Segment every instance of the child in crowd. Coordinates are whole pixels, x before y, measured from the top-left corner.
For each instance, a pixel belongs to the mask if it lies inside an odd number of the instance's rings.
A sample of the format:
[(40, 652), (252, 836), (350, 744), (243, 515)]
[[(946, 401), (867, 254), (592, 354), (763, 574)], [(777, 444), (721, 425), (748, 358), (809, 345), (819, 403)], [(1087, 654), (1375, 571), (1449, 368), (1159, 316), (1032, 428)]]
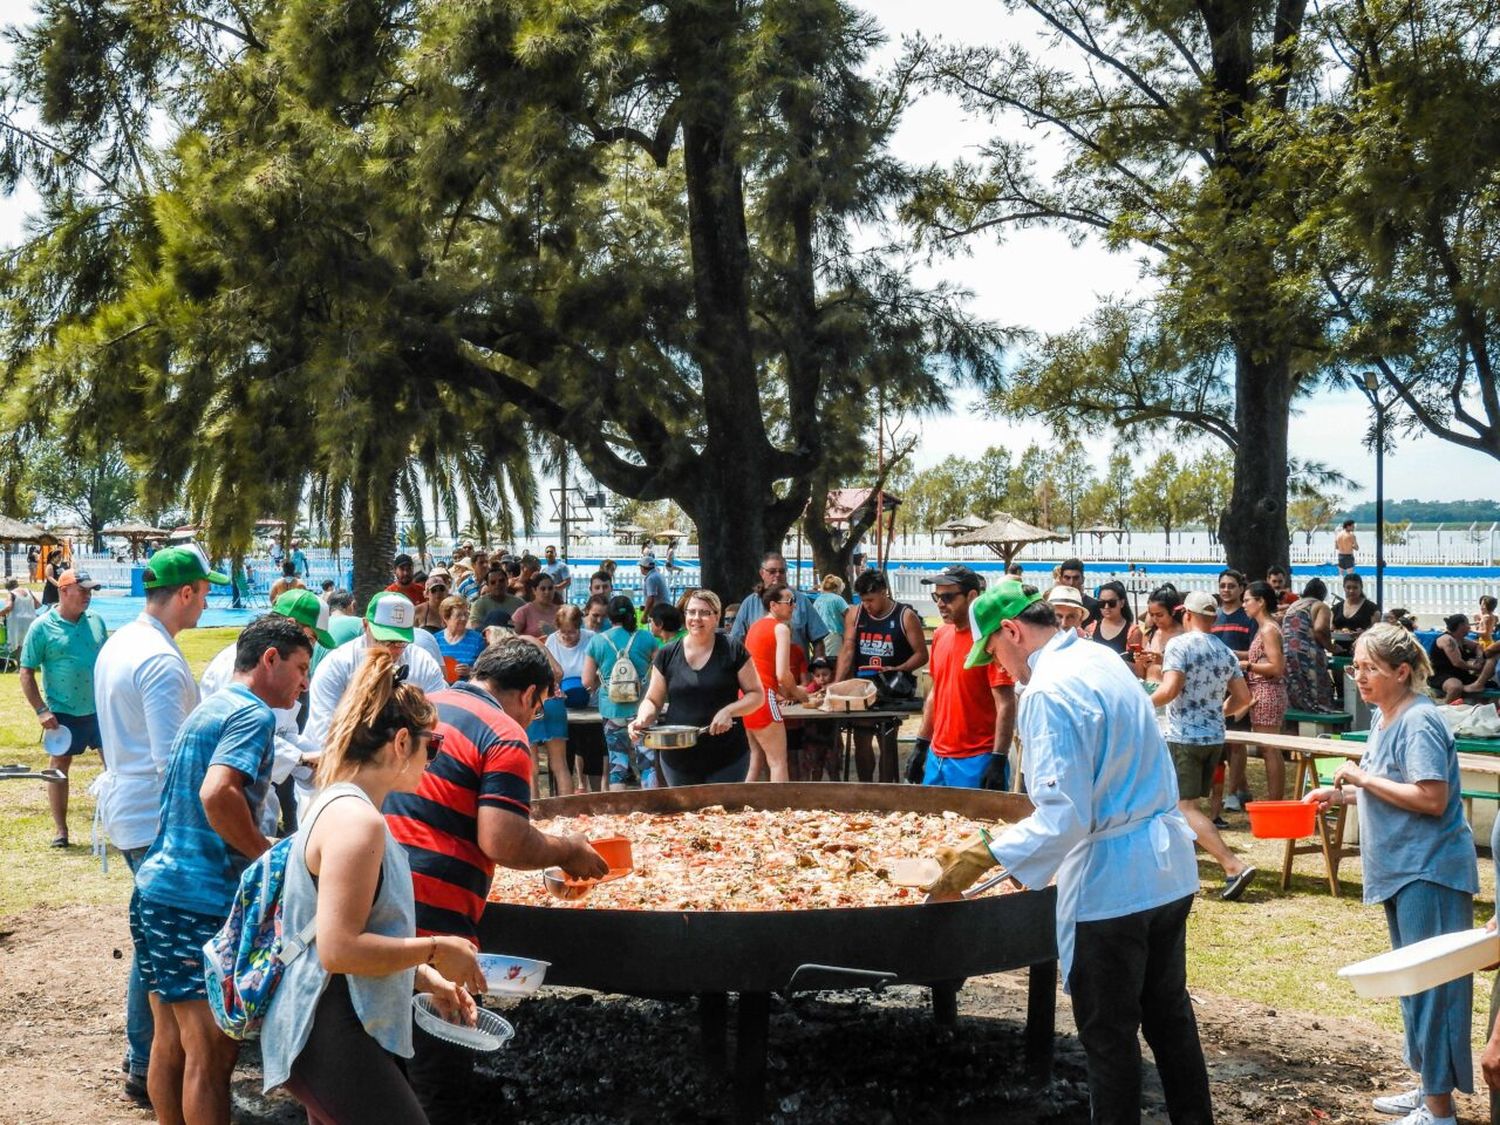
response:
[(1482, 646), (1487, 648), (1495, 642), (1495, 633), (1497, 621), (1497, 597), (1486, 594), (1479, 599), (1480, 607), (1480, 612), (1475, 619), (1474, 626)]
[[(799, 781), (822, 781), (839, 779), (840, 767), (836, 724), (820, 721), (802, 723), (802, 738), (797, 764)], [(834, 671), (832, 663), (827, 658), (817, 657), (808, 664), (809, 680), (803, 687), (813, 696), (814, 705), (821, 703), (821, 695), (832, 681)]]

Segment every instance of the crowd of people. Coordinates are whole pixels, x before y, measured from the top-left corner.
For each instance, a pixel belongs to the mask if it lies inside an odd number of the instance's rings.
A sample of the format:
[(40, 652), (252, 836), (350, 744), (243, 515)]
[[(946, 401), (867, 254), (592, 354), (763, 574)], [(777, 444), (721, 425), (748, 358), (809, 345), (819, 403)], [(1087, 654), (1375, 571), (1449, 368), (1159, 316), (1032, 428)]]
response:
[[(110, 636), (89, 604), (96, 584), (82, 571), (59, 572), (56, 605), (30, 626), (20, 682), (63, 772), (76, 753), (99, 747), (106, 767), (96, 786), (99, 830), (122, 854), (135, 882), (127, 916), (135, 946), (126, 991), (125, 1089), (168, 1121), (226, 1121), (238, 1043), (218, 1028), (205, 986), (203, 949), (228, 918), (243, 872), (281, 836), (294, 836), (283, 900), (288, 933), (311, 927), (316, 955), (294, 961), (278, 988), (262, 1029), (265, 1087), (285, 1086), (317, 1121), (466, 1121), (472, 1105), (472, 1056), (412, 1026), (411, 995), (422, 991), (446, 1017), (470, 1021), (485, 983), (475, 957), (480, 919), (496, 865), (598, 877), (606, 865), (585, 839), (542, 832), (529, 817), (543, 760), (555, 793), (728, 782), (838, 779), (843, 771), (832, 724), (803, 709), (837, 684), (865, 680), (875, 688), (877, 716), (848, 718), (859, 779), (898, 780), (901, 716), (918, 725), (906, 779), (926, 785), (1029, 790), (1036, 813), (1001, 834), (947, 851), (933, 897), (953, 897), (997, 862), (1023, 886), (1059, 885), (1058, 938), (1065, 984), (1073, 994), (1096, 1112), (1139, 1104), (1139, 1029), (1154, 1046), (1174, 1119), (1207, 1120), (1207, 1083), (1185, 983), (1185, 924), (1198, 883), (1193, 841), (1223, 868), (1223, 899), (1240, 899), (1257, 872), (1223, 842), (1224, 814), (1250, 801), (1243, 751), (1225, 755), (1227, 726), (1280, 732), (1287, 711), (1333, 708), (1332, 657), (1350, 655), (1355, 685), (1378, 714), (1366, 757), (1308, 800), (1362, 804), (1367, 901), (1383, 903), (1396, 946), (1471, 924), (1476, 858), (1460, 804), (1454, 743), (1431, 703), (1488, 683), (1500, 659), (1493, 600), (1480, 607), (1478, 642), (1458, 615), (1426, 651), (1404, 621), (1386, 624), (1351, 570), (1335, 603), (1319, 578), (1295, 592), (1283, 567), (1254, 582), (1231, 568), (1218, 574), (1216, 592), (1153, 589), (1139, 620), (1123, 583), (1088, 585), (1082, 560), (1065, 560), (1046, 591), (953, 564), (924, 578), (939, 623), (933, 633), (878, 569), (825, 578), (812, 594), (789, 586), (786, 559), (767, 551), (754, 588), (727, 606), (713, 590), (687, 589), (675, 601), (650, 552), (641, 554), (642, 604), (615, 590), (612, 566), (591, 573), (583, 606), (568, 600), (574, 579), (564, 560), (466, 552), (423, 573), (406, 554), (360, 614), (347, 592), (306, 590), (298, 574), (195, 682), (175, 638), (200, 620), (210, 588), (229, 582), (195, 545), (159, 549), (148, 562), (144, 612)], [(1473, 1086), (1466, 1038), (1472, 994), (1452, 985), (1402, 1007), (1420, 1088), (1376, 1103), (1416, 1125), (1452, 1119), (1451, 1091)], [(663, 720), (700, 732), (692, 750), (648, 750), (645, 736)], [(1280, 752), (1263, 749), (1268, 796), (1286, 789)], [(56, 845), (67, 845), (66, 785), (52, 787)], [(1010, 761), (1023, 748), (1024, 783)]]

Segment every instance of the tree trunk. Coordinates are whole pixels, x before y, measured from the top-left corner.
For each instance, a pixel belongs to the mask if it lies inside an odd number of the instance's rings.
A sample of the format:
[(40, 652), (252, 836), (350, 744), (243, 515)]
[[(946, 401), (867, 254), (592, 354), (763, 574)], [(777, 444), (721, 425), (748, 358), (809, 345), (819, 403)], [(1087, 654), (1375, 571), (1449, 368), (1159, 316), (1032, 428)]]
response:
[(362, 611), (369, 598), (390, 584), (395, 550), (395, 537), (396, 488), (393, 476), (382, 483), (357, 478), (352, 485), (350, 522), (353, 568), (353, 592), (356, 606)]
[[(781, 549), (792, 519), (783, 517), (781, 505), (766, 502), (770, 497), (748, 471), (714, 473), (702, 487), (679, 501), (699, 530), (699, 556), (704, 586), (718, 593), (725, 603), (741, 600), (759, 581), (758, 571), (763, 552)], [(726, 457), (723, 465), (735, 464)]]
[(1289, 535), (1286, 514), (1289, 407), (1294, 386), (1288, 353), (1283, 352), (1259, 363), (1252, 359), (1242, 346), (1236, 356), (1236, 424), (1240, 441), (1235, 451), (1234, 478), (1230, 502), (1220, 521), (1219, 537), (1230, 565), (1244, 572), (1251, 580), (1260, 579), (1271, 565), (1289, 565)]

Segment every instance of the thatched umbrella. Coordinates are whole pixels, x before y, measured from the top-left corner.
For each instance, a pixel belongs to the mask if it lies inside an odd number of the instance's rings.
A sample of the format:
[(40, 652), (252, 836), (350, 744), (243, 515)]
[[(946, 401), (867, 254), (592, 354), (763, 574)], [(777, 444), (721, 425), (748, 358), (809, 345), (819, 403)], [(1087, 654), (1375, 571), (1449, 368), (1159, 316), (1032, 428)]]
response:
[(1067, 542), (1067, 537), (1054, 531), (1038, 527), (1005, 513), (999, 513), (994, 520), (982, 527), (958, 536), (950, 540), (949, 546), (987, 546), (1002, 558), (1004, 565), (1008, 567), (1014, 557), (1028, 544), (1045, 541)]
[(13, 542), (40, 542), (48, 535), (42, 528), (7, 516), (0, 515), (0, 541)]
[(10, 545), (15, 542), (30, 542), (42, 544), (55, 543), (57, 539), (38, 526), (6, 516), (0, 515), (0, 541), (5, 544), (3, 555), (3, 575), (8, 578), (12, 573), (12, 566)]
[(937, 532), (954, 535), (962, 534), (979, 529), (986, 526), (987, 521), (974, 515), (968, 515), (947, 522), (933, 529)]
[(668, 529), (656, 531), (652, 533), (653, 537), (665, 540), (676, 540), (690, 538), (689, 533), (676, 529), (668, 528)]
[(124, 538), (130, 542), (132, 560), (138, 559), (143, 542), (153, 539), (165, 540), (172, 534), (171, 530), (158, 528), (142, 523), (126, 523), (104, 528), (102, 535)]

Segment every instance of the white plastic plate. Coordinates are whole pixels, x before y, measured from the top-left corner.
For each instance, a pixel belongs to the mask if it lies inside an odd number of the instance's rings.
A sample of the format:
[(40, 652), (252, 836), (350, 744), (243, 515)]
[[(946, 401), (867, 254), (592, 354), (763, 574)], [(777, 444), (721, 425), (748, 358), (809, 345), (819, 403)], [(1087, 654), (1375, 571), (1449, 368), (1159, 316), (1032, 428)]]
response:
[(495, 1013), (481, 1007), (477, 1012), (477, 1026), (471, 1027), (449, 1022), (439, 1014), (427, 993), (417, 993), (412, 1000), (416, 1023), (427, 1033), (439, 1039), (480, 1052), (489, 1052), (499, 1049), (514, 1036), (514, 1026)]
[(550, 962), (509, 955), (480, 953), (476, 956), (479, 966), (486, 979), (486, 995), (530, 995), (540, 988), (550, 966)]
[(1408, 996), (1416, 994), (1475, 972), (1500, 960), (1500, 933), (1493, 933), (1482, 927), (1437, 936), (1340, 968), (1337, 975), (1347, 979), (1359, 995), (1372, 998)]
[(72, 738), (71, 730), (65, 726), (60, 725), (55, 729), (45, 730), (42, 739), (44, 749), (50, 756), (61, 756), (66, 754), (71, 746)]

